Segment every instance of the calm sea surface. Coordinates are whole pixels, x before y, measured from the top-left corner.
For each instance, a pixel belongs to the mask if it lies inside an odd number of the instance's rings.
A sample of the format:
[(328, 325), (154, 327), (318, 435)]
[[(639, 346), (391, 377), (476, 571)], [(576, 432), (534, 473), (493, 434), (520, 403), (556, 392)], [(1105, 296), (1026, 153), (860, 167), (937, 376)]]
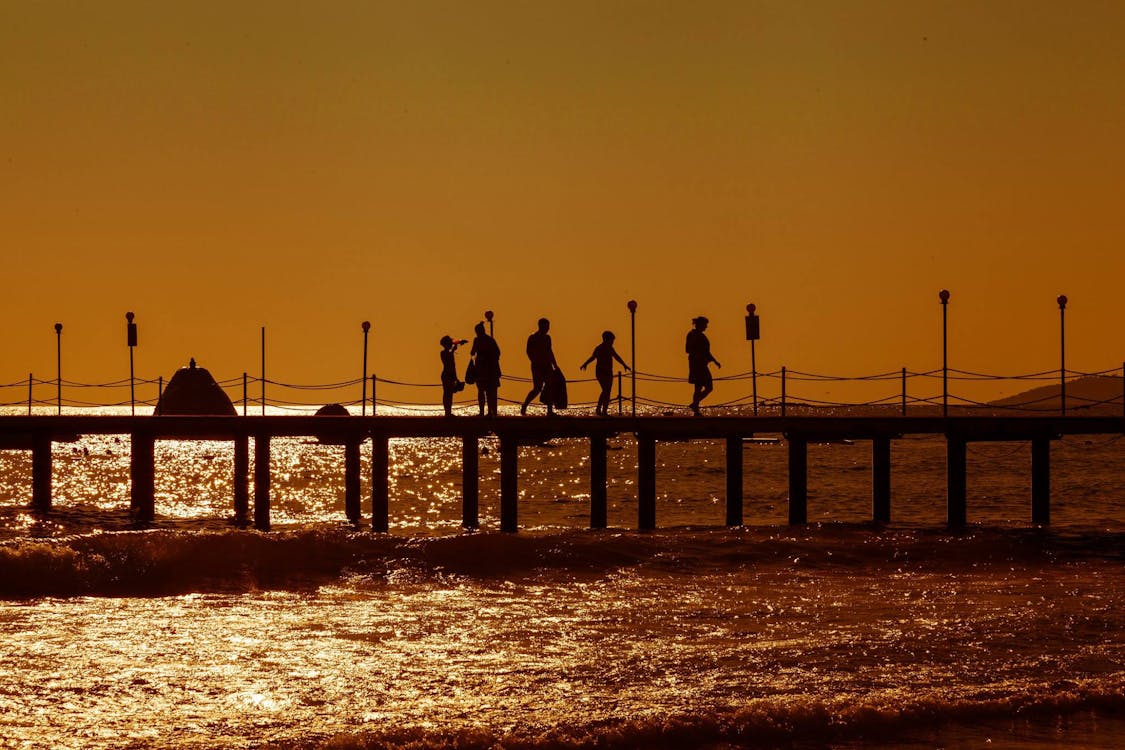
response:
[[(96, 436), (55, 446), (55, 510), (46, 520), (29, 514), (31, 454), (0, 451), (0, 747), (441, 747), (478, 748), (659, 747), (1112, 747), (1125, 745), (1125, 439), (1067, 438), (1052, 445), (1052, 527), (1030, 529), (1030, 447), (1012, 442), (970, 446), (969, 528), (961, 534), (945, 531), (945, 448), (942, 439), (902, 439), (893, 445), (893, 524), (870, 526), (870, 445), (810, 445), (809, 527), (786, 527), (786, 446), (745, 445), (746, 528), (724, 529), (724, 446), (718, 442), (669, 443), (658, 446), (658, 532), (636, 532), (635, 442), (623, 435), (610, 441), (609, 531), (589, 531), (588, 444), (564, 439), (520, 450), (520, 534), (499, 534), (499, 450), (483, 440), (480, 532), (460, 530), (460, 442), (445, 440), (392, 440), (391, 535), (376, 535), (343, 523), (343, 449), (297, 440), (272, 440), (274, 532), (239, 531), (230, 525), (233, 452), (229, 444), (163, 442), (157, 448), (157, 521), (153, 529), (132, 530), (128, 517), (128, 441)], [(369, 499), (368, 450), (364, 451), (364, 496)]]

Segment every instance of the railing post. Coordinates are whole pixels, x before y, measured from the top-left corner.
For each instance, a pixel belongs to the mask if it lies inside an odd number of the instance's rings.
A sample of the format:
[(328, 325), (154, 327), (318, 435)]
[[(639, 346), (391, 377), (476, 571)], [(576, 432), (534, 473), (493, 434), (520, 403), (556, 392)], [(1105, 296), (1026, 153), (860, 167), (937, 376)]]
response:
[(901, 397), (901, 415), (906, 417), (907, 411), (907, 371), (904, 366), (901, 371), (902, 392)]
[(360, 442), (350, 437), (344, 446), (345, 458), (345, 513), (347, 520), (353, 524), (358, 524), (360, 520), (361, 510), (360, 452)]
[(802, 525), (807, 523), (807, 439), (802, 435), (787, 434), (789, 485), (788, 520), (789, 525)]
[(377, 379), (376, 374), (372, 373), (370, 377), (371, 379), (371, 399), (372, 415), (375, 416), (377, 412), (377, 404), (376, 389)]
[(266, 333), (264, 325), (261, 329), (261, 413), (263, 417), (266, 413)]
[(1048, 525), (1050, 521), (1050, 452), (1051, 442), (1048, 436), (1032, 438), (1032, 523), (1036, 525)]
[(500, 500), (501, 532), (512, 533), (518, 531), (518, 458), (519, 444), (517, 438), (510, 436), (501, 436), (500, 440), (501, 460), (501, 476), (500, 480), (501, 496)]
[(52, 502), (52, 439), (50, 433), (38, 432), (33, 435), (32, 444), (32, 510), (36, 513), (50, 513)]
[(262, 531), (269, 531), (271, 526), (270, 515), (270, 436), (266, 434), (257, 434), (254, 439), (255, 445), (254, 490), (254, 520), (255, 528)]
[(596, 529), (604, 529), (607, 525), (607, 442), (605, 434), (590, 435), (590, 496), (591, 500), (590, 513), (590, 527)]
[(389, 532), (389, 440), (386, 435), (372, 434), (372, 531), (384, 533)]
[(743, 522), (743, 441), (741, 436), (727, 436), (726, 441), (726, 526), (741, 526)]
[(617, 374), (617, 383), (618, 387), (617, 400), (619, 417), (623, 414), (623, 374), (620, 370)]
[(33, 392), (33, 373), (29, 373), (28, 384), (28, 389), (27, 412), (28, 416), (32, 416)]
[(787, 396), (786, 392), (787, 368), (782, 365), (781, 372), (781, 416), (786, 417), (786, 400)]
[(952, 529), (960, 529), (965, 526), (967, 519), (966, 445), (966, 440), (959, 436), (947, 435), (947, 524)]
[(248, 522), (249, 514), (249, 437), (243, 433), (235, 437), (234, 444), (233, 487), (235, 524), (242, 526)]
[(135, 520), (144, 523), (151, 522), (155, 516), (155, 474), (154, 459), (155, 441), (152, 433), (142, 432), (133, 432), (131, 436), (131, 454), (130, 467), (131, 489), (131, 509)]
[(243, 375), (243, 395), (242, 400), (243, 412), (243, 416), (247, 416), (248, 412), (248, 373), (244, 372)]
[(890, 437), (878, 436), (872, 440), (872, 520), (877, 523), (889, 523), (891, 519), (891, 443)]
[(462, 527), (468, 529), (479, 529), (479, 452), (478, 437), (474, 435), (465, 435), (463, 439), (462, 452)]
[(638, 463), (638, 529), (643, 530), (652, 530), (656, 528), (656, 460), (655, 451), (656, 441), (652, 435), (644, 433), (637, 433)]

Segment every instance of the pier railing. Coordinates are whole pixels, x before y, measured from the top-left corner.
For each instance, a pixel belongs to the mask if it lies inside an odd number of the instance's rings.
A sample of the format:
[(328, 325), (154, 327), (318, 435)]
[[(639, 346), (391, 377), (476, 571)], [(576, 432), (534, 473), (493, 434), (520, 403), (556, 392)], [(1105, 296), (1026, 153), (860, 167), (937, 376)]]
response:
[[(1125, 363), (1118, 367), (1089, 372), (1056, 369), (1022, 374), (994, 374), (955, 369), (911, 370), (907, 368), (865, 375), (834, 375), (786, 368), (759, 372), (747, 371), (715, 377), (717, 394), (704, 408), (713, 413), (743, 413), (756, 401), (757, 412), (764, 415), (808, 415), (865, 412), (881, 415), (926, 415), (942, 409), (960, 414), (1125, 413)], [(377, 412), (380, 406), (397, 414), (432, 414), (441, 402), (440, 382), (418, 382), (372, 374), (366, 380), (358, 378), (326, 383), (300, 383), (242, 374), (218, 381), (241, 413), (306, 413), (329, 402)], [(51, 410), (75, 412), (105, 407), (155, 407), (165, 382), (162, 377), (125, 379), (97, 383), (38, 378), (30, 373), (27, 378), (0, 384), (0, 406), (12, 408), (25, 407), (28, 414)], [(649, 395), (678, 384), (688, 391), (687, 378), (641, 371), (636, 374), (638, 408), (656, 413), (684, 407), (683, 401), (670, 402)], [(1019, 400), (1005, 399), (985, 401), (965, 395), (983, 385), (1007, 385), (1025, 392), (1040, 386), (1063, 385), (1063, 395), (1057, 388)], [(567, 380), (575, 396), (570, 405), (579, 411), (595, 407), (596, 379), (584, 377)], [(1066, 384), (1089, 378), (1121, 379), (1116, 394), (1108, 383), (1097, 398), (1064, 389)], [(619, 412), (634, 399), (629, 382), (618, 376), (612, 396)], [(849, 400), (824, 398), (825, 388), (862, 390), (866, 397)], [(455, 402), (455, 409), (464, 412), (476, 411), (476, 396), (470, 386)], [(504, 383), (529, 384), (529, 378), (505, 375)], [(519, 404), (522, 393), (513, 398), (500, 397), (501, 403)], [(942, 390), (943, 383), (953, 383), (947, 391)]]

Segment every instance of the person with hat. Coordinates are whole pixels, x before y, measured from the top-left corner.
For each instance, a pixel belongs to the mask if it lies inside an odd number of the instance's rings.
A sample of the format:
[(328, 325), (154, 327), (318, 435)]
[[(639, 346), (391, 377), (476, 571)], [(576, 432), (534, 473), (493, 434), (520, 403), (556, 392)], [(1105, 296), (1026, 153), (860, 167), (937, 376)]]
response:
[(699, 405), (701, 401), (713, 391), (713, 380), (709, 365), (712, 361), (721, 369), (721, 364), (711, 353), (709, 341), (704, 332), (708, 325), (709, 321), (706, 317), (700, 316), (693, 319), (693, 329), (687, 333), (685, 348), (688, 356), (689, 375), (688, 380), (694, 387), (693, 397), (690, 407), (695, 416), (701, 416)]

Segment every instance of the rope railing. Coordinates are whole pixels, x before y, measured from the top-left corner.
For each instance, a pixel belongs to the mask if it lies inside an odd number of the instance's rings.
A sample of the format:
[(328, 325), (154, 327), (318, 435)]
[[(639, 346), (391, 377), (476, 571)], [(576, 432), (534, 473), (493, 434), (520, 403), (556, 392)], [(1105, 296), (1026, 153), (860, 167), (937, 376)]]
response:
[[(1005, 375), (958, 369), (914, 371), (905, 369), (861, 375), (836, 375), (783, 368), (771, 371), (746, 371), (713, 378), (716, 382), (739, 383), (754, 378), (781, 381), (781, 395), (758, 394), (757, 409), (770, 413), (797, 410), (851, 409), (910, 410), (954, 409), (960, 412), (1058, 412), (1060, 396), (1057, 392), (1013, 402), (1003, 399), (984, 401), (953, 392), (926, 394), (909, 393), (910, 383), (918, 379), (929, 381), (941, 378), (962, 383), (1031, 382), (1071, 383), (1082, 378), (1125, 377), (1123, 366), (1087, 372), (1057, 369)], [(324, 383), (296, 383), (245, 374), (217, 381), (241, 412), (263, 408), (262, 385), (270, 391), (264, 400), (266, 408), (307, 411), (324, 405), (324, 399), (310, 400), (307, 395), (340, 396), (332, 401), (351, 408), (366, 403), (408, 411), (433, 412), (438, 405), (434, 396), (389, 398), (387, 393), (376, 394), (376, 388), (423, 389), (428, 395), (443, 385), (438, 382), (415, 382), (375, 376)], [(24, 379), (0, 384), (0, 407), (26, 407), (29, 411), (51, 408), (84, 409), (156, 405), (158, 398), (147, 393), (134, 399), (122, 399), (115, 391), (168, 385), (163, 378), (137, 378), (88, 383), (62, 378), (39, 378), (32, 375)], [(792, 384), (884, 383), (894, 381), (903, 383), (894, 393), (874, 394), (858, 400), (838, 401), (793, 391)], [(1095, 398), (1072, 392), (1066, 394), (1066, 410), (1082, 411), (1125, 404), (1125, 386), (1114, 396)], [(642, 371), (636, 373), (639, 382), (665, 387), (688, 384), (687, 377)], [(743, 392), (732, 398), (704, 405), (710, 411), (745, 409), (753, 395)], [(668, 401), (637, 393), (636, 404), (648, 409), (684, 409), (684, 401)], [(460, 410), (476, 406), (476, 394), (468, 390), (454, 404)], [(572, 399), (569, 406), (580, 410), (593, 407), (597, 401)], [(109, 398), (75, 397), (75, 392), (114, 392)], [(532, 379), (516, 375), (504, 375), (504, 383), (529, 384)], [(568, 384), (580, 387), (596, 382), (596, 377), (568, 379)], [(632, 401), (632, 394), (622, 394), (620, 383), (610, 402)], [(370, 385), (371, 395), (358, 399), (355, 391)], [(499, 398), (502, 404), (520, 404), (520, 399)], [(18, 398), (1, 396), (16, 389), (23, 391)], [(44, 398), (44, 388), (55, 390), (54, 398)]]

